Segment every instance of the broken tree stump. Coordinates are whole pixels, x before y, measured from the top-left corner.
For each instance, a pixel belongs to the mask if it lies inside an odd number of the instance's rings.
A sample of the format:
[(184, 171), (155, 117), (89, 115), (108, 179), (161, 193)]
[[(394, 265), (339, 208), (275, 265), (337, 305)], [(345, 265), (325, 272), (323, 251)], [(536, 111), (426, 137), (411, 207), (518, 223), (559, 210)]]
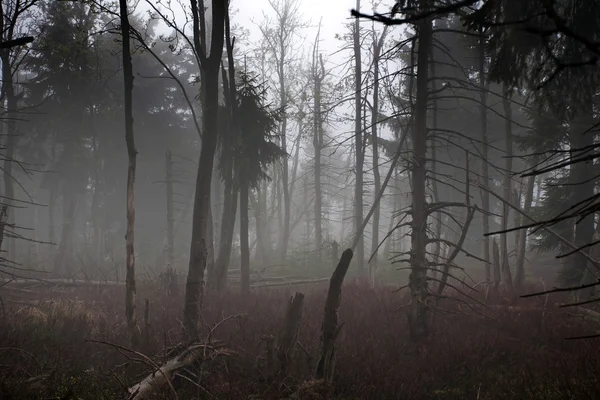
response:
[(303, 311), (304, 299), (304, 294), (296, 292), (294, 296), (290, 298), (286, 312), (284, 323), (279, 330), (277, 348), (277, 357), (279, 364), (279, 372), (283, 377), (287, 374), (289, 366), (289, 361), (298, 340), (298, 334)]
[(353, 256), (352, 249), (346, 249), (343, 253), (339, 262), (331, 278), (328, 292), (325, 304), (323, 321), (321, 331), (321, 350), (315, 373), (315, 380), (324, 380), (329, 383), (332, 381), (335, 361), (335, 341), (342, 325), (338, 326), (338, 314), (341, 301), (341, 291), (343, 282)]

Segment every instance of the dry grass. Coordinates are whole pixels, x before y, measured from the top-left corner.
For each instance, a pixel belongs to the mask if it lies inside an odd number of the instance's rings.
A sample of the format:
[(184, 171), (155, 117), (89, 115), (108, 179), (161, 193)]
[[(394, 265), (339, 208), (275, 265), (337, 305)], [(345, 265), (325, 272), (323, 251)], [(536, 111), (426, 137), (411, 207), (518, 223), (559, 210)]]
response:
[[(318, 349), (320, 327), (326, 287), (300, 289), (306, 296), (300, 339), (290, 376), (273, 383), (261, 381), (261, 362), (265, 345), (261, 335), (276, 333), (283, 316), (287, 298), (294, 292), (283, 289), (261, 290), (244, 299), (236, 293), (209, 296), (205, 301), (204, 320), (207, 329), (229, 315), (246, 315), (227, 320), (214, 330), (212, 337), (223, 341), (235, 354), (210, 360), (174, 381), (181, 398), (256, 399), (284, 399), (299, 391), (293, 398), (388, 399), (600, 399), (600, 359), (595, 341), (565, 341), (565, 337), (591, 332), (589, 324), (551, 306), (543, 315), (539, 310), (544, 299), (520, 300), (517, 309), (497, 308), (486, 319), (462, 305), (467, 314), (436, 314), (432, 337), (416, 345), (408, 341), (404, 306), (408, 299), (388, 288), (371, 288), (358, 283), (349, 283), (344, 288), (340, 318), (345, 324), (339, 338), (335, 379), (331, 395), (317, 382), (310, 382)], [(106, 399), (123, 398), (124, 387), (134, 384), (150, 370), (146, 364), (109, 346), (86, 341), (90, 339), (127, 345), (123, 316), (123, 288), (109, 288), (102, 291), (75, 289), (60, 293), (39, 290), (38, 295), (49, 300), (34, 307), (14, 305), (6, 308), (0, 327), (0, 399), (61, 398)], [(150, 336), (141, 351), (160, 364), (180, 339), (182, 296), (167, 297), (156, 288), (148, 286), (138, 289), (138, 315), (142, 317), (144, 300), (150, 299)], [(446, 302), (441, 308), (457, 312), (456, 302)], [(167, 389), (159, 398), (172, 398)]]

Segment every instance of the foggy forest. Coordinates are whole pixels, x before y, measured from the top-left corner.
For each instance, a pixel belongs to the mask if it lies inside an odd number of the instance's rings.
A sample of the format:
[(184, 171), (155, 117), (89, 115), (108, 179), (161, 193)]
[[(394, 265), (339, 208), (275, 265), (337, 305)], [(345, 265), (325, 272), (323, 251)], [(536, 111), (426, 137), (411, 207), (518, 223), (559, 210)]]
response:
[(599, 399), (600, 265), (600, 2), (591, 0), (129, 0), (0, 0), (0, 399), (478, 399)]

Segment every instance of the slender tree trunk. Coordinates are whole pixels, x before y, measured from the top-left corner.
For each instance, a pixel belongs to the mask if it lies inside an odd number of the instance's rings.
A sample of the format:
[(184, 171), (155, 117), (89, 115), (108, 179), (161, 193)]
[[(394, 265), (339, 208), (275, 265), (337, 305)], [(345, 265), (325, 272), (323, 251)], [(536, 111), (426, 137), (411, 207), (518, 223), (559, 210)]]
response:
[[(281, 263), (285, 264), (287, 256), (289, 238), (290, 238), (291, 199), (289, 187), (289, 169), (287, 157), (284, 157), (282, 164), (282, 191), (284, 203), (284, 214), (282, 240), (281, 255)], [(286, 52), (284, 41), (280, 40), (280, 54), (278, 66), (279, 85), (280, 95), (280, 108), (283, 112), (281, 120), (280, 130), (281, 144), (283, 150), (287, 152), (287, 102), (286, 83), (284, 67), (287, 60), (285, 56)]]
[[(71, 265), (73, 258), (74, 236), (74, 228), (78, 203), (78, 199), (73, 186), (68, 185), (69, 181), (75, 184), (71, 179), (64, 179), (62, 183), (62, 223), (60, 239), (56, 254), (54, 260), (54, 265), (53, 272), (55, 276), (62, 277), (67, 273), (68, 277), (72, 277)], [(73, 151), (73, 145), (66, 145), (66, 153)]]
[(49, 190), (48, 213), (48, 239), (51, 243), (55, 243), (55, 222), (54, 217), (55, 219), (56, 197), (56, 185), (52, 184)]
[[(441, 202), (438, 189), (437, 178), (437, 154), (436, 150), (437, 146), (434, 140), (432, 140), (431, 149), (431, 156), (432, 158), (431, 167), (433, 178), (431, 182), (434, 202)], [(437, 93), (436, 76), (435, 70), (436, 64), (434, 46), (431, 46), (431, 59), (430, 63), (432, 92)], [(436, 98), (437, 94), (432, 101), (433, 105), (433, 121), (432, 128), (435, 135), (437, 133), (438, 125), (438, 103)], [(436, 238), (440, 239), (442, 235), (442, 214), (439, 210), (436, 214), (435, 223), (436, 229), (435, 234)], [(437, 265), (441, 264), (440, 255), (442, 251), (441, 247), (442, 243), (439, 241), (435, 244), (435, 248), (433, 256), (433, 262)], [(435, 277), (437, 273), (437, 267), (434, 267), (431, 274)], [(468, 174), (465, 174), (466, 178), (465, 181), (467, 184)], [(447, 279), (447, 276), (442, 276), (442, 280)]]
[[(184, 326), (189, 337), (194, 338), (198, 336), (197, 325), (204, 292), (204, 275), (207, 263), (207, 243), (211, 190), (211, 183), (218, 133), (219, 81), (219, 74), (224, 42), (224, 22), (227, 11), (227, 2), (220, 0), (212, 0), (212, 25), (210, 52), (208, 58), (201, 54), (204, 59), (201, 68), (202, 120), (202, 144), (198, 166), (194, 202), (194, 207), (192, 223), (192, 233), (184, 309)], [(200, 41), (206, 39), (200, 35), (199, 24), (204, 24), (203, 10), (198, 10), (198, 5), (195, 1), (191, 1), (194, 30), (194, 46), (200, 54), (206, 47), (201, 45)]]
[[(524, 265), (527, 246), (526, 248), (528, 230), (526, 229), (520, 233), (517, 254), (517, 259), (515, 279), (515, 285), (517, 289), (522, 289), (525, 279), (525, 270)], [(527, 184), (525, 196), (524, 210), (525, 214), (529, 215), (531, 211), (535, 179), (535, 176), (531, 176), (527, 178)], [(537, 165), (539, 157), (534, 157), (531, 165)], [(521, 215), (520, 221), (520, 225), (527, 222), (525, 220)]]
[(482, 208), (483, 212), (482, 216), (483, 226), (483, 252), (485, 279), (489, 283), (492, 279), (490, 249), (490, 239), (487, 235), (490, 231), (490, 224), (489, 215), (490, 211), (489, 182), (488, 149), (487, 118), (487, 99), (486, 74), (486, 44), (487, 36), (482, 28), (480, 32), (479, 53), (479, 73), (480, 95), (481, 108), (480, 109), (482, 147), (482, 168), (483, 188), (481, 193), (482, 197)]
[[(572, 204), (585, 204), (586, 200), (594, 197), (596, 180), (594, 179), (595, 173), (595, 168), (593, 160), (587, 160), (575, 163), (571, 166), (570, 179), (572, 185), (577, 185), (573, 195)], [(571, 136), (570, 142), (572, 150), (580, 149), (584, 151), (572, 151), (572, 157), (579, 158), (586, 154), (584, 149), (588, 149), (592, 147), (594, 143), (595, 133), (587, 131), (598, 121), (594, 118), (593, 103), (590, 100), (588, 110), (572, 124), (573, 128), (570, 134)], [(594, 230), (594, 214), (592, 213), (581, 220), (579, 217), (574, 218), (575, 238), (575, 245), (580, 247), (593, 242)], [(568, 284), (579, 284), (588, 263), (583, 254), (579, 253), (572, 256), (572, 264), (571, 270), (565, 278), (569, 281)], [(590, 248), (585, 248), (582, 253), (590, 254)]]
[(228, 270), (231, 255), (237, 210), (238, 191), (235, 184), (232, 171), (228, 170), (229, 174), (225, 177), (224, 198), (224, 211), (222, 215), (220, 238), (220, 242), (218, 248), (218, 254), (215, 267), (213, 284), (210, 285), (219, 291), (221, 291), (226, 287)]
[(265, 241), (265, 233), (264, 231), (265, 227), (263, 223), (262, 210), (262, 206), (258, 200), (261, 197), (260, 190), (258, 188), (256, 198), (251, 191), (250, 194), (250, 205), (253, 211), (254, 217), (255, 218), (257, 250), (255, 256), (255, 263), (257, 263), (260, 259), (260, 263), (264, 266), (268, 265), (268, 254)]
[[(512, 195), (512, 183), (511, 179), (512, 165), (512, 113), (508, 90), (505, 86), (503, 89), (503, 104), (505, 120), (505, 149), (506, 153), (505, 164), (504, 190), (503, 195), (506, 200), (510, 203)], [(501, 263), (502, 277), (503, 282), (508, 290), (512, 290), (512, 276), (510, 268), (508, 246), (508, 233), (503, 233), (500, 237)], [(503, 203), (502, 225), (500, 229), (504, 230), (508, 229), (508, 225), (510, 208), (507, 203)]]
[[(10, 49), (5, 49), (1, 51), (2, 67), (2, 75), (3, 79), (2, 86), (6, 101), (7, 119), (6, 123), (7, 127), (7, 133), (4, 151), (3, 176), (4, 188), (4, 197), (3, 202), (7, 205), (6, 214), (7, 218), (6, 222), (14, 224), (14, 210), (11, 206), (14, 198), (14, 183), (13, 168), (15, 149), (18, 139), (17, 124), (18, 116), (17, 112), (18, 100), (15, 91), (13, 80), (13, 70)], [(13, 238), (4, 237), (5, 248), (9, 248), (8, 253), (8, 259), (15, 257), (14, 251)]]
[[(323, 62), (322, 57), (318, 54), (318, 34), (313, 52), (313, 68), (314, 94), (313, 98), (314, 102), (314, 112), (313, 143), (315, 155), (314, 166), (314, 179), (315, 191), (314, 214), (315, 236), (315, 246), (317, 253), (317, 258), (320, 265), (322, 258), (322, 246), (323, 242), (322, 233), (322, 210), (321, 159), (321, 150), (323, 146), (322, 118), (321, 111), (321, 88), (324, 72)], [(319, 72), (319, 59), (322, 67)]]
[(166, 198), (167, 238), (167, 247), (166, 251), (167, 255), (167, 263), (174, 268), (174, 227), (173, 192), (173, 165), (171, 152), (167, 148), (165, 163), (165, 176)]
[[(412, 161), (412, 206), (411, 245), (409, 285), (411, 296), (411, 304), (408, 311), (410, 335), (413, 340), (417, 340), (428, 335), (427, 306), (428, 289), (427, 284), (427, 270), (428, 264), (426, 256), (427, 234), (426, 174), (427, 138), (427, 113), (430, 48), (432, 44), (432, 20), (429, 16), (418, 22), (417, 89), (415, 112), (415, 127), (412, 131), (413, 154)], [(427, 10), (429, 2), (424, 0), (426, 7), (421, 8)]]
[[(361, 118), (362, 104), (362, 99), (361, 95), (362, 89), (362, 63), (360, 39), (360, 19), (356, 18), (354, 26), (353, 39), (355, 66), (354, 76), (355, 80), (355, 128), (354, 132), (356, 161), (355, 167), (356, 173), (354, 200), (355, 202), (354, 231), (357, 236), (359, 234), (359, 230), (363, 221), (363, 176), (364, 162), (363, 139)], [(355, 258), (359, 275), (364, 276), (364, 239), (360, 236), (356, 250), (356, 254)], [(356, 10), (360, 12), (360, 0), (356, 0)]]
[(240, 193), (240, 240), (241, 262), (240, 266), (241, 268), (241, 288), (242, 294), (247, 295), (250, 291), (250, 259), (249, 236), (249, 183), (247, 178), (243, 172), (241, 172)]
[[(395, 224), (396, 218), (393, 217), (398, 211), (401, 207), (400, 197), (401, 195), (399, 188), (400, 184), (399, 174), (396, 166), (394, 173), (394, 185), (392, 193), (393, 193), (393, 208), (390, 217), (389, 221), (388, 232), (390, 232), (395, 228)], [(384, 254), (387, 261), (391, 256), (391, 251), (395, 248), (394, 243), (395, 238), (397, 235), (397, 229), (387, 238), (384, 248)]]
[(127, 192), (126, 207), (127, 211), (126, 254), (126, 294), (125, 298), (126, 316), (130, 337), (130, 342), (133, 347), (137, 346), (139, 337), (139, 331), (137, 323), (136, 312), (135, 254), (134, 249), (135, 215), (134, 190), (136, 171), (136, 160), (137, 152), (134, 139), (132, 102), (134, 77), (131, 58), (130, 41), (130, 29), (127, 4), (127, 0), (120, 0), (120, 12), (122, 43), (122, 55), (124, 82), (125, 137), (127, 146), (128, 158)]
[[(386, 28), (379, 39), (374, 38), (373, 49), (373, 96), (371, 126), (372, 152), (372, 158), (374, 181), (374, 202), (377, 197), (381, 189), (381, 180), (379, 166), (379, 142), (378, 138), (379, 102), (379, 71), (380, 55), (387, 29)], [(378, 266), (378, 253), (377, 249), (379, 244), (380, 216), (380, 204), (377, 203), (373, 212), (372, 233), (371, 250), (372, 254), (371, 267), (371, 278), (374, 282), (376, 278), (376, 273)]]

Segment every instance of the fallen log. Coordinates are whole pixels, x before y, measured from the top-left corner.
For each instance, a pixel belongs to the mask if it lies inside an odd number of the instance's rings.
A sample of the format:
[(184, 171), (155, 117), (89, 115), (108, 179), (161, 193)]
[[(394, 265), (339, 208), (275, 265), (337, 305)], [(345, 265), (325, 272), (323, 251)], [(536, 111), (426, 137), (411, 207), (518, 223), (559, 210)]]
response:
[(200, 360), (207, 358), (207, 351), (217, 351), (222, 355), (230, 354), (226, 350), (218, 349), (211, 345), (205, 344), (197, 344), (189, 347), (182, 352), (177, 356), (167, 361), (137, 384), (129, 388), (130, 400), (141, 400), (149, 398), (153, 394), (160, 388), (167, 385), (172, 386), (171, 382), (175, 374), (182, 369), (190, 366)]
[(325, 282), (330, 280), (330, 278), (318, 278), (320, 279), (299, 280), (295, 281), (277, 282), (271, 282), (260, 284), (253, 285), (250, 287), (254, 288), (269, 287), (286, 286), (289, 286), (303, 284), (309, 284), (320, 283)]

